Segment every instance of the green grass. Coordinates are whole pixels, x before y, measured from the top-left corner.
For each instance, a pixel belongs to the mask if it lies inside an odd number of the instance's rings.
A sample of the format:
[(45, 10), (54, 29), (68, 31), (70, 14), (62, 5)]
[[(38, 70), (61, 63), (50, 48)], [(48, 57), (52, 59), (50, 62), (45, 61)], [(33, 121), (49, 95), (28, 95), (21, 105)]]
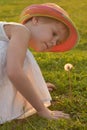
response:
[[(69, 120), (65, 120), (63, 119), (55, 121), (51, 120), (50, 121), (41, 117), (37, 116), (36, 114), (30, 117), (29, 117), (25, 120), (18, 122), (14, 121), (8, 122), (1, 126), (0, 125), (0, 130), (86, 130), (87, 128), (87, 44), (87, 40), (86, 42), (87, 36), (87, 0), (49, 0), (58, 4), (66, 10), (76, 25), (78, 29), (80, 36), (80, 40), (76, 47), (72, 50), (68, 52), (62, 53), (39, 53), (33, 52), (34, 55), (42, 71), (45, 80), (55, 84), (57, 88), (53, 93), (51, 93), (53, 99), (52, 106), (50, 106), (51, 111), (52, 110), (56, 109), (57, 110), (61, 110), (71, 115), (71, 119)], [(22, 9), (28, 5), (38, 3), (49, 2), (49, 1), (45, 0), (40, 1), (38, 0), (32, 0), (34, 1), (26, 0), (13, 0), (15, 1), (9, 0), (0, 0), (0, 21), (14, 21), (19, 22), (19, 16)], [(71, 72), (71, 81), (73, 98), (71, 102), (69, 94), (69, 82), (67, 73), (64, 70), (64, 64), (69, 63), (73, 64), (74, 68)]]

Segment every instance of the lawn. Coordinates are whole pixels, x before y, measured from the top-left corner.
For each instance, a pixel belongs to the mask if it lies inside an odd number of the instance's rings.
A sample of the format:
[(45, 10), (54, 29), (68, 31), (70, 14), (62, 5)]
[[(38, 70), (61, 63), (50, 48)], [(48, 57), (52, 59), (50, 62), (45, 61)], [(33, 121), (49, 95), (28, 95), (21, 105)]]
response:
[[(50, 107), (51, 110), (61, 110), (71, 115), (71, 119), (69, 120), (62, 119), (54, 121), (55, 120), (48, 120), (38, 116), (36, 114), (30, 117), (29, 117), (25, 120), (18, 122), (14, 121), (5, 123), (4, 125), (0, 126), (0, 130), (87, 130), (87, 45), (86, 47), (87, 41), (86, 42), (87, 32), (87, 0), (49, 0), (51, 1), (50, 2), (54, 2), (62, 7), (67, 11), (77, 27), (80, 35), (80, 39), (78, 43), (75, 48), (68, 52), (60, 53), (40, 53), (32, 52), (34, 55), (42, 71), (44, 77), (47, 82), (50, 82), (55, 84), (57, 89), (55, 91), (51, 93), (51, 95), (53, 99), (52, 104)], [(45, 0), (34, 0), (32, 1), (28, 0), (0, 0), (0, 21), (12, 21), (19, 22), (19, 16), (23, 8), (31, 4), (49, 2), (49, 1)], [(64, 69), (64, 65), (67, 63), (71, 63), (74, 67), (71, 71), (70, 74), (70, 78), (72, 90), (72, 100), (70, 97), (70, 84), (68, 74)]]

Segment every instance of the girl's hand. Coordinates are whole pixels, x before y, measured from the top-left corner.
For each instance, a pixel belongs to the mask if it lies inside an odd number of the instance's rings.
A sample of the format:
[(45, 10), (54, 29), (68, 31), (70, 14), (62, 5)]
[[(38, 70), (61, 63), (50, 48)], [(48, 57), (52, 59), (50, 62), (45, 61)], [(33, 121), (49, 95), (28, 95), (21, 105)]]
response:
[(39, 113), (37, 114), (48, 119), (58, 119), (62, 118), (69, 119), (70, 118), (69, 114), (66, 114), (61, 111), (52, 111), (47, 108), (45, 108), (47, 109), (36, 113)]

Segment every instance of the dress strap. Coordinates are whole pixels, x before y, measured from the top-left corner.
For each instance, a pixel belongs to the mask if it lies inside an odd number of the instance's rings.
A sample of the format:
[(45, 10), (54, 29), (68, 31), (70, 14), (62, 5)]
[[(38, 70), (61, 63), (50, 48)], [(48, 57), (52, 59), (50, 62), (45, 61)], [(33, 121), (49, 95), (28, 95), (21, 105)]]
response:
[(2, 22), (0, 22), (0, 40), (9, 41), (9, 39), (6, 34), (4, 29), (3, 26), (9, 22), (4, 21)]
[(11, 22), (1, 21), (0, 24), (0, 40), (9, 41), (9, 39), (5, 32), (4, 28), (2, 27), (6, 24), (9, 24), (18, 25), (22, 26), (30, 32), (30, 31), (27, 27), (20, 23), (15, 22)]

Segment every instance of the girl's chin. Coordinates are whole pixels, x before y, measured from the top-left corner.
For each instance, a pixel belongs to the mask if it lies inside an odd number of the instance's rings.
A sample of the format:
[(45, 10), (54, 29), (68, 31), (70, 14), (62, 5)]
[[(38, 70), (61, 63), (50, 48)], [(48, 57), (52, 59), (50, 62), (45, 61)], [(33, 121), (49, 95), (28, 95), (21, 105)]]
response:
[(33, 49), (37, 52), (42, 52), (42, 50), (38, 48)]
[(48, 52), (50, 50), (48, 49), (37, 49), (34, 51), (41, 52)]
[(50, 50), (51, 49), (47, 49), (37, 48), (32, 48), (37, 52), (49, 52)]
[(45, 49), (41, 48), (35, 48), (34, 50), (38, 52), (44, 52)]

